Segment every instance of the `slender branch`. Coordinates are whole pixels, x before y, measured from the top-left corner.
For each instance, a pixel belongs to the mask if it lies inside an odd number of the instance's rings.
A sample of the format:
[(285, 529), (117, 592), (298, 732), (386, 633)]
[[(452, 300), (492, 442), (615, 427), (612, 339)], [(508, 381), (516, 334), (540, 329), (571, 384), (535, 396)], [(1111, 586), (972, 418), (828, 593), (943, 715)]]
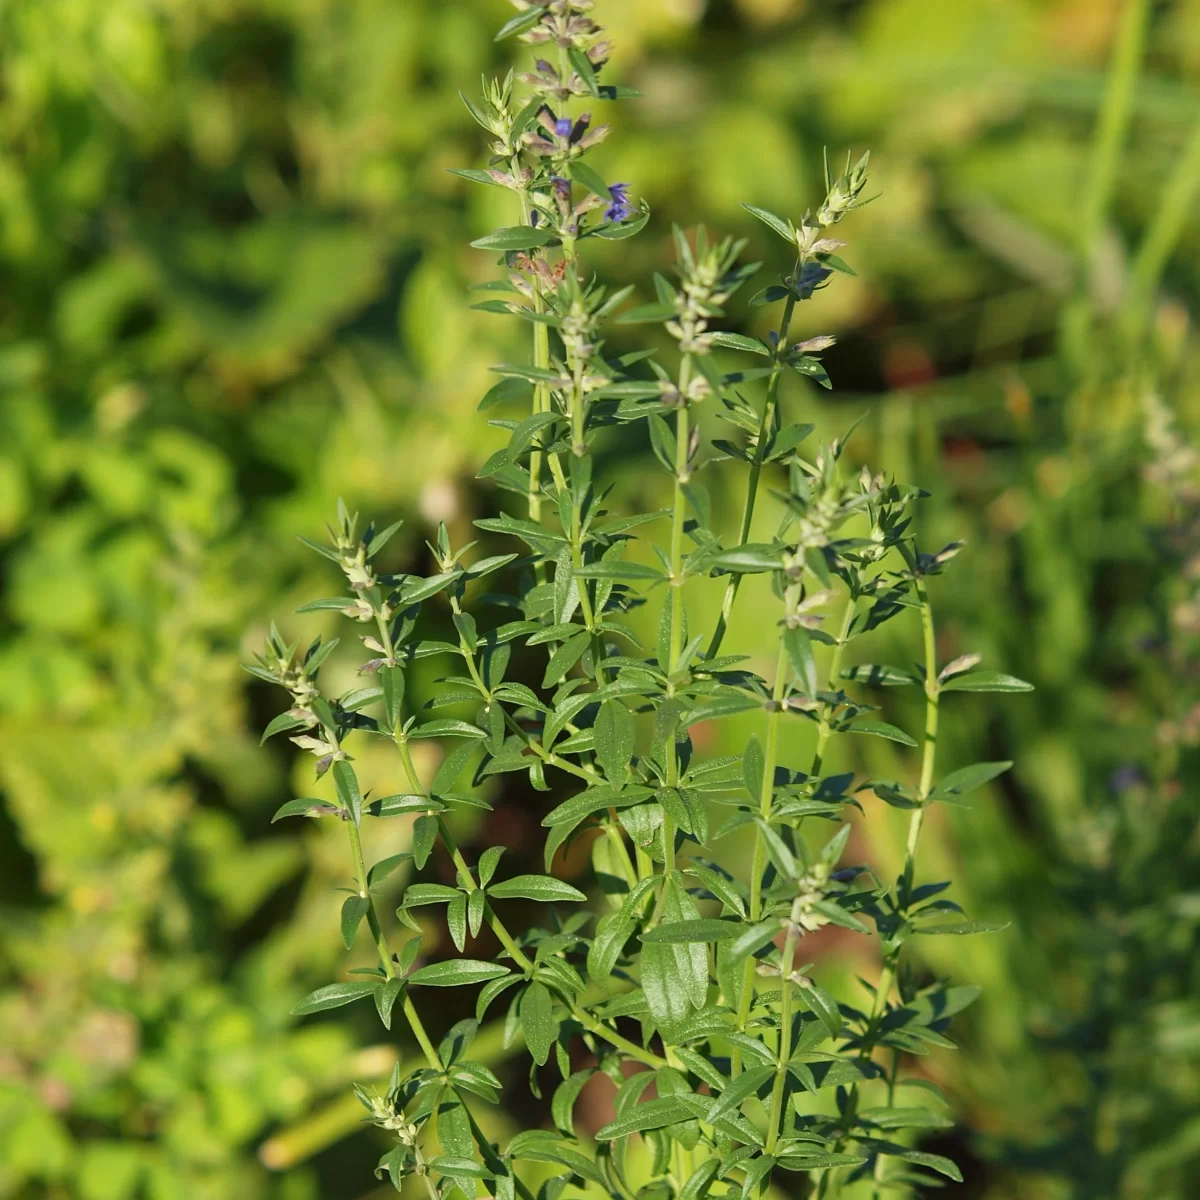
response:
[[(780, 322), (779, 339), (775, 348), (772, 372), (769, 378), (749, 475), (737, 546), (745, 545), (749, 539), (767, 443), (774, 419), (787, 342), (796, 301), (795, 294), (789, 293)], [(716, 657), (728, 628), (742, 575), (735, 573), (730, 575), (723, 598), (721, 611), (706, 654), (707, 659)], [(804, 260), (798, 260), (798, 268)]]
[(792, 923), (788, 929), (782, 954), (781, 971), (781, 988), (780, 1037), (775, 1075), (769, 1104), (766, 1149), (766, 1153), (773, 1153), (783, 1130), (787, 1115), (782, 1100), (791, 1048), (793, 985), (791, 980), (798, 937), (797, 927)]
[(1125, 0), (1115, 38), (1107, 85), (1094, 137), (1092, 155), (1084, 190), (1079, 225), (1079, 248), (1087, 273), (1091, 274), (1097, 244), (1114, 190), (1122, 147), (1131, 120), (1143, 53), (1150, 0)]
[[(772, 812), (774, 777), (778, 753), (779, 725), (782, 701), (786, 687), (788, 659), (785, 645), (781, 639), (777, 662), (771, 709), (767, 716), (766, 741), (764, 752), (764, 767), (760, 790), (759, 816), (762, 821), (768, 821)], [(755, 923), (761, 919), (762, 903), (762, 878), (765, 867), (766, 852), (760, 826), (756, 826), (750, 886), (750, 922)], [(748, 956), (744, 965), (738, 1011), (737, 1028), (743, 1031), (749, 1018), (753, 1000), (755, 961), (753, 956)], [(740, 1048), (734, 1047), (730, 1071), (735, 1076), (741, 1072), (742, 1058)]]
[[(854, 616), (857, 602), (856, 597), (852, 594), (848, 599), (845, 609), (842, 622), (831, 660), (827, 691), (834, 692), (839, 691), (842, 661)], [(831, 731), (831, 717), (834, 707), (831, 702), (822, 702), (816, 743), (810, 775), (814, 777), (819, 776), (824, 762), (824, 756)]]

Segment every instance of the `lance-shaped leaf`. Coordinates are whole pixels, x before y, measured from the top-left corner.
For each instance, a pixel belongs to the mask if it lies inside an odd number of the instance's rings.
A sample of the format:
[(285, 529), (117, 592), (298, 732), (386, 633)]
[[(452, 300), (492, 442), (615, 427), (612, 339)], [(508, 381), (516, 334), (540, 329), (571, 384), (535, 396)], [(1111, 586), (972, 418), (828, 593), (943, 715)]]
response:
[(360, 823), (363, 804), (363, 798), (356, 775), (350, 763), (343, 759), (333, 763), (332, 771), (339, 800), (344, 810), (348, 812), (356, 825)]
[(962, 768), (947, 775), (936, 785), (930, 794), (930, 799), (946, 802), (954, 802), (959, 797), (974, 790), (1009, 770), (1013, 764), (1009, 761), (979, 763)]
[(1027, 692), (1033, 690), (1033, 685), (1014, 676), (992, 671), (977, 671), (955, 676), (939, 685), (939, 691), (998, 692)]
[(340, 815), (341, 811), (337, 806), (315, 798), (298, 798), (287, 802), (276, 811), (272, 818), (272, 823), (290, 816), (300, 816), (316, 818), (329, 815)]
[(555, 237), (550, 230), (531, 226), (517, 226), (499, 229), (471, 242), (472, 247), (487, 250), (503, 251), (528, 250), (547, 245)]
[(428, 986), (449, 987), (485, 983), (509, 974), (508, 968), (498, 964), (468, 959), (454, 959), (425, 966), (412, 973), (409, 977), (410, 982)]
[(643, 933), (640, 939), (643, 943), (666, 944), (705, 943), (730, 939), (736, 937), (742, 927), (739, 923), (715, 919), (696, 918), (665, 923)]
[(340, 923), (342, 939), (346, 948), (351, 949), (355, 940), (359, 924), (366, 915), (371, 903), (368, 897), (357, 895), (352, 895), (347, 897), (342, 906)]
[(578, 902), (586, 900), (585, 894), (569, 884), (552, 876), (540, 875), (520, 875), (488, 887), (488, 896), (496, 898), (523, 898), (546, 902)]
[(304, 1015), (345, 1005), (370, 995), (375, 991), (377, 984), (372, 981), (350, 981), (325, 986), (310, 993), (295, 1005), (291, 1011), (292, 1015)]
[(527, 1046), (535, 1062), (540, 1066), (545, 1064), (558, 1034), (558, 1022), (554, 1015), (551, 993), (541, 982), (533, 981), (521, 994), (518, 1006), (518, 1013)]
[(788, 221), (765, 209), (743, 202), (742, 207), (748, 212), (764, 223), (786, 241), (794, 244), (796, 235), (793, 227)]
[(708, 1123), (712, 1124), (739, 1108), (741, 1104), (774, 1077), (776, 1068), (771, 1066), (760, 1066), (745, 1070), (726, 1088), (712, 1105), (704, 1118)]
[(636, 1105), (622, 1114), (617, 1119), (598, 1130), (595, 1136), (598, 1141), (610, 1141), (636, 1133), (658, 1129), (691, 1119), (696, 1115), (692, 1104), (682, 1097), (672, 1096), (652, 1100)]

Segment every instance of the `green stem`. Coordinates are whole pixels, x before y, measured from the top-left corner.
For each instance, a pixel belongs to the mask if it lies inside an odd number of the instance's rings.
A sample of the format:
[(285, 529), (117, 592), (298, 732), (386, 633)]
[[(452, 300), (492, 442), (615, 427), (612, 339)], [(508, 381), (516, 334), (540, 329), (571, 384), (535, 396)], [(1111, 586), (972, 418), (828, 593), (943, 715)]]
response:
[[(688, 449), (689, 435), (689, 416), (686, 402), (681, 399), (676, 418), (676, 437), (674, 499), (670, 551), (671, 573), (671, 622), (669, 660), (664, 666), (667, 674), (671, 676), (678, 668), (677, 660), (682, 646), (683, 622), (683, 541), (686, 516), (686, 497), (684, 489), (689, 479)], [(690, 357), (685, 357), (680, 379), (682, 394), (688, 372)]]
[(919, 838), (929, 795), (932, 789), (936, 760), (936, 746), (938, 731), (940, 686), (938, 680), (935, 627), (924, 580), (918, 577), (916, 588), (921, 607), (921, 617), (924, 643), (926, 712), (921, 773), (918, 792), (921, 806), (913, 810), (907, 842), (904, 875), (907, 887), (911, 887)]
[[(768, 380), (766, 395), (751, 463), (738, 540), (738, 546), (745, 545), (749, 539), (766, 447), (774, 419), (787, 341), (796, 301), (794, 294), (789, 294), (782, 316), (772, 372)], [(706, 654), (708, 659), (715, 658), (728, 628), (742, 575), (731, 574), (727, 583), (717, 624)]]
[(1114, 191), (1122, 148), (1131, 119), (1143, 52), (1150, 0), (1125, 0), (1114, 44), (1107, 85), (1093, 144), (1092, 156), (1086, 181), (1079, 225), (1079, 250), (1089, 275), (1094, 267), (1097, 245)]
[(1131, 271), (1130, 306), (1128, 321), (1130, 335), (1137, 336), (1144, 326), (1145, 318), (1167, 262), (1178, 243), (1186, 222), (1194, 210), (1200, 189), (1200, 120), (1194, 128), (1190, 139), (1162, 195), (1162, 199), (1137, 251)]
[[(779, 722), (786, 683), (788, 662), (786, 648), (781, 639), (777, 660), (772, 706), (767, 718), (766, 741), (764, 752), (764, 767), (760, 790), (759, 816), (762, 821), (768, 821), (772, 812), (774, 775), (778, 754)], [(760, 827), (756, 826), (752, 867), (750, 901), (750, 921), (755, 924), (760, 920), (762, 908), (762, 877), (765, 866), (766, 850)], [(744, 966), (737, 1024), (739, 1030), (744, 1031), (753, 1002), (755, 959), (749, 955)], [(735, 1046), (732, 1057), (731, 1070), (734, 1076), (740, 1073), (742, 1064), (741, 1050)]]
[[(395, 977), (395, 967), (380, 924), (374, 901), (367, 884), (367, 877), (359, 830), (352, 819), (346, 822), (348, 829), (354, 862), (355, 876), (360, 897), (367, 900), (368, 906), (366, 915), (370, 931), (376, 947), (382, 968), (389, 979)], [(434, 1070), (442, 1071), (442, 1063), (406, 990), (403, 997), (403, 1011), (413, 1033), (428, 1063)]]
[(786, 1113), (782, 1102), (791, 1042), (793, 987), (791, 980), (797, 942), (797, 927), (789, 924), (782, 957), (781, 986), (780, 1038), (775, 1076), (769, 1105), (766, 1150), (768, 1154), (773, 1153), (783, 1130), (786, 1118)]
[(514, 1167), (506, 1167), (492, 1144), (478, 1124), (466, 1101), (459, 1095), (460, 1101), (468, 1117), (474, 1139), (482, 1157), (487, 1166), (499, 1175), (505, 1175), (511, 1173), (516, 1190), (523, 1200), (534, 1200), (533, 1195), (517, 1174)]
[[(921, 771), (918, 792), (921, 806), (913, 811), (907, 837), (903, 875), (903, 890), (906, 895), (911, 889), (924, 813), (933, 784), (936, 762), (940, 688), (938, 682), (935, 627), (924, 578), (919, 575), (916, 580), (916, 592), (920, 604), (923, 639), (926, 709)], [(872, 1056), (880, 1022), (885, 1013), (889, 995), (896, 980), (898, 961), (898, 950), (888, 957), (883, 964), (859, 1052), (860, 1061)], [(898, 1065), (898, 1053), (894, 1059), (889, 1084), (889, 1106), (894, 1095)], [(874, 1176), (877, 1196), (878, 1185), (882, 1180), (882, 1155), (875, 1161)]]
[[(838, 637), (831, 660), (828, 691), (835, 692), (839, 690), (841, 670), (844, 650), (847, 643), (856, 608), (856, 598), (852, 594), (848, 599)], [(810, 773), (813, 777), (819, 776), (824, 762), (824, 756), (831, 731), (831, 716), (835, 706), (827, 702), (822, 704), (817, 737), (812, 766)]]
[[(536, 524), (540, 524), (542, 507), (541, 484), (542, 450), (536, 447), (531, 450), (529, 466), (528, 509), (529, 519)], [(549, 329), (543, 322), (533, 322), (534, 367), (545, 370), (549, 367)], [(548, 411), (550, 404), (549, 390), (544, 382), (537, 382), (534, 387), (532, 410), (535, 414)], [(531, 274), (530, 279), (533, 295), (533, 308), (536, 313), (543, 313), (545, 309), (544, 298), (536, 275)], [(531, 214), (531, 207), (527, 192), (523, 189), (520, 194), (523, 225), (528, 225)], [(512, 167), (514, 178), (519, 177), (520, 167), (519, 156), (514, 156)], [(539, 562), (536, 569), (539, 582), (544, 582), (544, 564)]]

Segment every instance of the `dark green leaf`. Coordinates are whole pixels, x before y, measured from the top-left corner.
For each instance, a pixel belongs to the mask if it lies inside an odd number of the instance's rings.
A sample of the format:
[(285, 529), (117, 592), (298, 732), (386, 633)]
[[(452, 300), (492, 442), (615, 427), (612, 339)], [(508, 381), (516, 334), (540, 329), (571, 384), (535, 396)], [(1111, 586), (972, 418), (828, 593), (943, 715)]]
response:
[(992, 692), (1027, 692), (1033, 690), (1033, 685), (1010, 675), (991, 671), (978, 671), (955, 676), (940, 685), (939, 690), (944, 691)]
[(717, 919), (696, 918), (662, 924), (642, 934), (640, 939), (644, 943), (705, 943), (730, 939), (738, 934), (740, 927), (737, 923)]
[(356, 775), (350, 763), (343, 759), (333, 763), (332, 772), (339, 800), (344, 810), (350, 813), (352, 819), (357, 826), (361, 820), (363, 799)]
[(410, 982), (430, 986), (447, 987), (468, 985), (490, 981), (509, 974), (508, 968), (499, 964), (468, 959), (455, 959), (432, 964), (419, 969), (409, 976)]
[(886, 722), (870, 720), (862, 720), (842, 727), (843, 732), (866, 734), (881, 737), (914, 748), (918, 743), (902, 730)]
[(342, 939), (346, 948), (351, 949), (355, 940), (358, 927), (367, 912), (370, 905), (369, 898), (358, 895), (352, 895), (347, 897), (342, 906), (340, 923)]
[(551, 876), (539, 875), (522, 875), (491, 885), (488, 889), (489, 896), (496, 898), (525, 898), (545, 902), (578, 902), (586, 900), (586, 896), (572, 885)]
[(412, 850), (414, 862), (418, 870), (423, 869), (431, 853), (437, 838), (439, 830), (439, 825), (436, 816), (424, 815), (417, 818), (413, 827)]
[(330, 815), (338, 815), (341, 811), (337, 806), (322, 800), (311, 798), (298, 798), (287, 802), (276, 811), (272, 818), (272, 823), (287, 817), (293, 816), (318, 817)]
[(930, 793), (930, 798), (936, 800), (944, 800), (958, 797), (972, 791), (1002, 774), (1013, 766), (1011, 761), (977, 763), (955, 771), (944, 777)]
[(384, 1027), (390, 1030), (392, 1010), (397, 999), (405, 984), (405, 980), (400, 977), (394, 977), (377, 987), (374, 994), (377, 1010)]
[(795, 245), (795, 234), (788, 222), (767, 210), (749, 204), (743, 203), (743, 208), (768, 226), (787, 242)]
[(528, 250), (547, 245), (554, 238), (553, 233), (548, 229), (529, 226), (517, 226), (499, 229), (472, 242), (471, 246), (477, 249), (503, 251)]
[(376, 982), (362, 981), (353, 981), (330, 985), (314, 990), (291, 1009), (292, 1015), (304, 1015), (345, 1005), (372, 994), (377, 986)]
[(691, 1119), (695, 1116), (692, 1106), (683, 1097), (672, 1096), (651, 1100), (634, 1106), (620, 1115), (617, 1119), (598, 1130), (595, 1136), (598, 1141), (609, 1141), (636, 1133), (658, 1129)]

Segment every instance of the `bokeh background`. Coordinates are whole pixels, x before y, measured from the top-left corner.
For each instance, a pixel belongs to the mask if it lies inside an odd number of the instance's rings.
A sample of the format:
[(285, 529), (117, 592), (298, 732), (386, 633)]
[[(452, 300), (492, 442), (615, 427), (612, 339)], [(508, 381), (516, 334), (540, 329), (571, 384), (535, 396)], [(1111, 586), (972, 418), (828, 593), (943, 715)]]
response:
[[(0, 1190), (3, 1200), (349, 1200), (376, 1195), (374, 1135), (362, 1131), (348, 1081), (377, 1079), (412, 1048), (354, 1009), (297, 1022), (289, 1006), (344, 965), (332, 889), (345, 867), (338, 831), (268, 823), (279, 802), (312, 786), (286, 746), (257, 740), (281, 701), (240, 669), (273, 618), (298, 635), (324, 626), (288, 614), (331, 582), (295, 535), (317, 535), (337, 497), (383, 521), (406, 517), (395, 565), (429, 571), (423, 537), (444, 518), (459, 541), (498, 498), (472, 478), (498, 436), (473, 411), (493, 363), (520, 352), (506, 323), (467, 309), (466, 286), (493, 270), (466, 242), (506, 220), (503, 199), (445, 173), (478, 160), (482, 141), (455, 94), (509, 61), (490, 35), (511, 9), (488, 0), (4, 0), (0, 12)], [(1200, 2), (1171, 0), (602, 0), (597, 14), (618, 41), (613, 70), (646, 98), (620, 107), (596, 165), (652, 204), (651, 229), (600, 263), (613, 278), (645, 278), (668, 261), (671, 220), (737, 233), (772, 264), (782, 247), (738, 202), (796, 215), (819, 198), (821, 148), (870, 148), (880, 199), (843, 225), (856, 271), (804, 307), (802, 333), (837, 333), (831, 395), (789, 384), (788, 414), (835, 433), (865, 412), (851, 455), (927, 487), (920, 529), (928, 545), (964, 536), (968, 547), (936, 591), (945, 656), (971, 649), (1038, 686), (1034, 696), (962, 698), (947, 718), (944, 764), (1012, 757), (1015, 772), (930, 831), (925, 874), (949, 873), (971, 915), (1012, 921), (1003, 935), (935, 940), (925, 967), (985, 985), (985, 999), (957, 1025), (965, 1046), (920, 1065), (953, 1095), (964, 1125), (934, 1146), (964, 1163), (963, 1198), (1185, 1200), (1200, 1177), (1200, 854), (1196, 835), (1200, 528), (1194, 434), (1200, 421), (1200, 346), (1192, 317), (1200, 294)], [(487, 826), (462, 832), (535, 857), (543, 796), (511, 788)], [(622, 503), (656, 500), (650, 453), (635, 444), (613, 462)], [(858, 844), (884, 867), (897, 861), (894, 814), (873, 803)], [(750, 587), (729, 647), (762, 657), (767, 601)], [(865, 962), (851, 940), (831, 943), (820, 968), (849, 987)], [(911, 771), (888, 747), (846, 765), (878, 773)], [(763, 333), (762, 311), (733, 307), (730, 326)], [(537, 1116), (519, 1066), (511, 1073), (517, 1109)], [(402, 849), (406, 828), (391, 822), (375, 849)], [(734, 521), (736, 482), (717, 504)]]

